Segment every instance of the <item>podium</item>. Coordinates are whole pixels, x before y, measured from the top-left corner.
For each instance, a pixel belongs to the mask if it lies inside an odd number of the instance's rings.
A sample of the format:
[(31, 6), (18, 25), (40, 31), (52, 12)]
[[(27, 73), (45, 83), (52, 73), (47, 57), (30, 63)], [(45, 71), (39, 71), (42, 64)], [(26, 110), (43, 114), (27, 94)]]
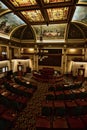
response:
[(85, 69), (83, 68), (78, 68), (78, 76), (77, 74), (78, 80), (83, 80), (85, 76)]
[(23, 65), (19, 64), (20, 65), (17, 65), (18, 76), (22, 76), (23, 74)]

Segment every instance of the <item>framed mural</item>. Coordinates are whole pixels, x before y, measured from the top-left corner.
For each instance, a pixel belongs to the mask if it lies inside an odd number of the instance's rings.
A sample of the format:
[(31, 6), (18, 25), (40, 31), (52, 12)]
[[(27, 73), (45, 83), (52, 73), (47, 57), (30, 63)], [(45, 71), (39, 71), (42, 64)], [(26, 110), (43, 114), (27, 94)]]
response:
[(5, 6), (1, 1), (0, 3), (0, 13), (8, 9), (7, 6)]
[(0, 33), (7, 34), (8, 36), (10, 32), (16, 27), (20, 25), (24, 24), (24, 22), (22, 20), (12, 13), (9, 13), (5, 15), (0, 18)]
[(42, 26), (37, 25), (33, 26), (34, 32), (35, 30), (37, 40), (40, 40), (40, 35), (42, 35), (44, 41), (45, 40), (50, 40), (54, 39), (52, 40), (64, 39), (65, 33), (65, 31), (67, 24), (55, 24), (53, 25), (48, 25), (50, 26), (44, 25), (40, 25)]
[[(74, 20), (77, 21), (82, 22), (86, 24), (87, 24), (87, 6), (77, 6), (72, 20), (73, 22)], [(82, 1), (83, 0), (81, 0), (81, 1)]]

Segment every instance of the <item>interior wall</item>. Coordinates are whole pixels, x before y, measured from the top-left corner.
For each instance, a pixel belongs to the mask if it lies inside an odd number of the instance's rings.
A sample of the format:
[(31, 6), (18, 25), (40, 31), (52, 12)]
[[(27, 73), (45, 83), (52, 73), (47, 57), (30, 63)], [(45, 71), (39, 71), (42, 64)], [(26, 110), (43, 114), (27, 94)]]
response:
[[(8, 68), (8, 72), (10, 69), (10, 63), (7, 59), (6, 61), (0, 61), (0, 69), (7, 66)], [(4, 72), (0, 72), (0, 78), (4, 77), (5, 75), (5, 73)]]
[(18, 58), (20, 56), (19, 51), (20, 48), (14, 48), (14, 57)]
[(87, 77), (87, 62), (77, 62), (73, 61), (72, 63), (72, 67), (71, 68), (73, 76), (77, 76), (78, 74), (78, 69), (82, 69), (80, 68), (84, 69), (83, 68), (85, 69), (84, 77)]
[(38, 61), (38, 69), (42, 69), (44, 67), (51, 68), (55, 68), (53, 69), (61, 71), (62, 67), (62, 49), (60, 48), (54, 48), (56, 49), (52, 48), (48, 49), (50, 48), (43, 48), (45, 49), (41, 49), (39, 50)]
[(19, 71), (17, 70), (17, 66), (19, 65), (19, 62), (22, 66), (23, 64), (23, 72), (26, 72), (26, 67), (30, 67), (32, 70), (32, 66), (31, 59), (21, 60), (23, 59), (14, 59), (16, 60), (12, 60), (12, 68), (13, 72)]
[(66, 69), (67, 73), (71, 73), (72, 69), (71, 71), (72, 63), (72, 61), (84, 61), (84, 56), (83, 49), (81, 48), (68, 48), (67, 51), (66, 55), (67, 59), (66, 57), (67, 61), (67, 68)]

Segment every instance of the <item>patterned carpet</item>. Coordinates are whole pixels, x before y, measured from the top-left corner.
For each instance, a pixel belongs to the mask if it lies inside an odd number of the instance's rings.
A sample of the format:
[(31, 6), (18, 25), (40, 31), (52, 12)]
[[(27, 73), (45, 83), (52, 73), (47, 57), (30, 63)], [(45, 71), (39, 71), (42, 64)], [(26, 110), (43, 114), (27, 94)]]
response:
[[(24, 109), (23, 110), (23, 111), (19, 113), (18, 117), (12, 129), (10, 130), (36, 130), (35, 126), (36, 122), (36, 117), (40, 115), (41, 115), (41, 105), (42, 101), (46, 98), (45, 96), (48, 91), (48, 88), (50, 84), (46, 83), (42, 83), (38, 82), (33, 79), (35, 83), (36, 83), (38, 87), (37, 86), (37, 91), (36, 91), (31, 99), (30, 98), (26, 108)], [(69, 78), (66, 77), (64, 78), (67, 83), (67, 81), (70, 82), (74, 82), (70, 79), (72, 78), (67, 77)], [(86, 87), (87, 86), (87, 82), (85, 82), (85, 84), (83, 84), (84, 87), (86, 83)]]
[(21, 112), (20, 112), (16, 121), (12, 129), (10, 130), (35, 130), (36, 117), (39, 115), (41, 115), (41, 104), (44, 99), (45, 99), (45, 95), (48, 90), (48, 84), (46, 83), (42, 83), (36, 82), (38, 87), (38, 88), (31, 99), (30, 98), (26, 108)]

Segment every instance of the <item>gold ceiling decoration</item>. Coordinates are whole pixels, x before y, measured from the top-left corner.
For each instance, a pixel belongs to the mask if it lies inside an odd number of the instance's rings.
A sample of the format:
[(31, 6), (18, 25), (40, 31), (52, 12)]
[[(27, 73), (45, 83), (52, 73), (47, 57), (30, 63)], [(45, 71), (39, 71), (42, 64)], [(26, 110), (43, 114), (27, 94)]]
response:
[(66, 20), (67, 18), (68, 13), (69, 9), (68, 7), (63, 7), (65, 8), (57, 8), (47, 9), (48, 14), (49, 18), (51, 21), (58, 20)]
[(72, 0), (44, 0), (44, 3), (47, 3), (45, 4), (50, 3), (55, 3), (66, 2), (70, 2)]
[(10, 0), (11, 3), (16, 7), (28, 6), (32, 5), (36, 5), (36, 3), (37, 5), (36, 0)]
[(70, 22), (75, 10), (76, 4), (77, 2), (78, 4), (78, 0), (0, 0), (11, 10), (26, 23), (30, 25), (39, 25), (43, 24), (47, 25), (52, 24), (66, 23)]
[(31, 22), (44, 21), (43, 17), (40, 10), (33, 10), (29, 11), (24, 11), (21, 13), (25, 16), (23, 17), (27, 17), (25, 18), (27, 19)]

